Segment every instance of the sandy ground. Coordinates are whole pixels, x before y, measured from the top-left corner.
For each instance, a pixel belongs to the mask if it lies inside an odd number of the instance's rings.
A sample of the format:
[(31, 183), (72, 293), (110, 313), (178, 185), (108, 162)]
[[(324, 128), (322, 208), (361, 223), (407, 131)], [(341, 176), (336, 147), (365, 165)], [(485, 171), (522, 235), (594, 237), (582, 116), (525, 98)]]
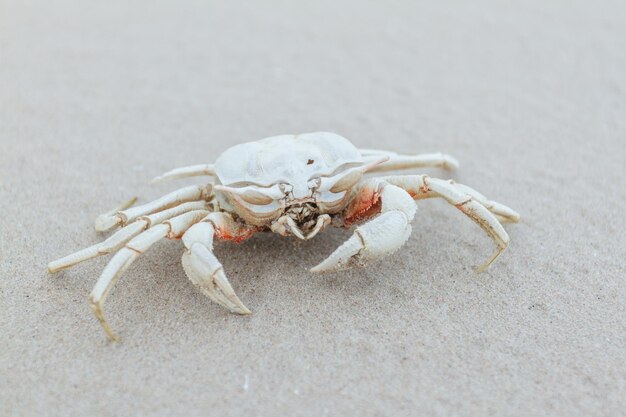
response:
[[(626, 85), (626, 7), (619, 1), (334, 2), (183, 2), (0, 1), (0, 416), (207, 416), (486, 415), (619, 416), (626, 411), (625, 235)], [(513, 243), (488, 272), (478, 275), (473, 270), (493, 252), (492, 242), (459, 212), (439, 201), (422, 202), (409, 243), (395, 255), (364, 270), (316, 277), (307, 271), (349, 236), (345, 231), (330, 231), (305, 244), (271, 235), (258, 236), (240, 245), (224, 244), (215, 249), (241, 299), (255, 312), (248, 318), (231, 315), (199, 294), (183, 274), (180, 242), (160, 242), (127, 272), (109, 298), (107, 316), (124, 340), (117, 346), (108, 342), (85, 300), (107, 259), (98, 259), (53, 277), (46, 274), (46, 262), (103, 239), (93, 229), (94, 217), (134, 194), (147, 201), (180, 184), (148, 185), (150, 178), (172, 167), (212, 161), (234, 143), (278, 134), (318, 130), (336, 131), (360, 146), (415, 152), (442, 150), (458, 157), (463, 166), (453, 177), (520, 211), (524, 221), (507, 227)], [(449, 176), (446, 172), (430, 170), (431, 176)]]

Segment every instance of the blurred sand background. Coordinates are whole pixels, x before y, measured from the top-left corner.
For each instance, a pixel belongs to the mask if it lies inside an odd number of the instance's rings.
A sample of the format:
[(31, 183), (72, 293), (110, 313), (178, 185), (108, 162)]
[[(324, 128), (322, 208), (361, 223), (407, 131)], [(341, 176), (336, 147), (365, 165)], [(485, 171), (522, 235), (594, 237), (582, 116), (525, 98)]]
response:
[[(0, 416), (321, 416), (486, 415), (619, 416), (626, 410), (625, 262), (626, 256), (626, 7), (623, 1), (314, 1), (215, 2), (211, 1), (1, 1), (0, 15)], [(126, 273), (107, 301), (107, 316), (124, 341), (110, 345), (88, 306), (87, 297), (107, 259), (101, 258), (52, 277), (46, 274), (47, 262), (103, 239), (93, 229), (94, 217), (136, 194), (145, 202), (185, 183), (150, 186), (149, 179), (173, 167), (212, 161), (230, 145), (277, 134), (335, 130), (359, 146), (416, 152), (443, 151), (458, 157), (463, 167), (453, 177), (520, 211), (523, 222), (507, 227), (513, 241), (505, 254), (483, 275), (473, 270), (493, 252), (492, 242), (471, 221), (441, 201), (422, 201), (408, 245), (395, 255), (366, 269), (318, 277), (307, 272), (349, 236), (345, 231), (330, 231), (305, 244), (271, 235), (258, 236), (240, 245), (220, 244), (216, 250), (238, 295), (255, 314), (246, 318), (231, 315), (195, 290), (180, 267), (181, 242), (160, 242)], [(430, 169), (431, 175), (447, 177), (448, 173)]]

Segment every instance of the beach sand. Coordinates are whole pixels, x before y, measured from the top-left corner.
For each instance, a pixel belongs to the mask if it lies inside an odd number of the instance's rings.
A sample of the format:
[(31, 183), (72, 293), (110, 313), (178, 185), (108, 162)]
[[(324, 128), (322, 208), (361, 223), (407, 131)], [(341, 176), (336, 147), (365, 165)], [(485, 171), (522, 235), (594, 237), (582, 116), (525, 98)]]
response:
[[(333, 2), (137, 2), (3, 1), (0, 20), (0, 416), (410, 416), (473, 416), (484, 415), (619, 416), (626, 410), (625, 228), (626, 188), (626, 7), (619, 1)], [(307, 272), (350, 236), (348, 231), (330, 230), (305, 243), (275, 235), (259, 235), (241, 244), (218, 244), (215, 251), (240, 298), (254, 313), (248, 317), (233, 316), (196, 291), (181, 267), (182, 243), (160, 241), (125, 273), (106, 303), (106, 315), (123, 342), (109, 343), (86, 300), (107, 260), (103, 257), (50, 277), (46, 263), (103, 239), (92, 227), (96, 216), (135, 195), (145, 202), (193, 180), (150, 186), (150, 178), (174, 167), (210, 162), (235, 143), (281, 134), (331, 130), (350, 138), (357, 146), (416, 153), (442, 151), (458, 157), (462, 167), (455, 173), (434, 169), (421, 172), (465, 183), (520, 212), (523, 221), (506, 227), (512, 240), (509, 248), (485, 274), (474, 270), (493, 253), (493, 243), (476, 225), (443, 201), (420, 201), (410, 240), (398, 253), (365, 269), (319, 276)]]

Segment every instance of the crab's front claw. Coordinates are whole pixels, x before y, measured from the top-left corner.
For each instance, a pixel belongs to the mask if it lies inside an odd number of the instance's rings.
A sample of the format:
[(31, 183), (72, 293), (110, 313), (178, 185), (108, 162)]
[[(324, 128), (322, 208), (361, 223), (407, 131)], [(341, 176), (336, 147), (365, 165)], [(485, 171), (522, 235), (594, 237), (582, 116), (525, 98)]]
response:
[(246, 315), (251, 314), (250, 310), (245, 306), (237, 296), (224, 273), (222, 265), (213, 254), (209, 251), (207, 247), (200, 243), (196, 243), (191, 246), (190, 250), (183, 255), (182, 261), (185, 272), (191, 280), (205, 295), (218, 304), (237, 314)]
[(407, 214), (399, 210), (392, 210), (357, 228), (351, 238), (338, 248), (324, 261), (310, 270), (315, 273), (336, 271), (350, 268), (363, 266), (369, 261), (381, 258), (394, 252), (406, 242), (411, 233), (411, 228)]

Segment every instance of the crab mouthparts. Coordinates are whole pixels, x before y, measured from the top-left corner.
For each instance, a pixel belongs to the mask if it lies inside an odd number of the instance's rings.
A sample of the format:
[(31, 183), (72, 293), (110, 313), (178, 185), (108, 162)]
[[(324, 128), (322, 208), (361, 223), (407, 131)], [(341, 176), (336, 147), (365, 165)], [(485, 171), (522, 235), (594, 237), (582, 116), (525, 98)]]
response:
[(300, 202), (289, 205), (283, 215), (274, 222), (271, 227), (271, 230), (284, 236), (291, 235), (303, 240), (307, 240), (313, 237), (326, 226), (330, 223), (330, 216), (326, 214), (319, 215), (317, 205), (311, 202)]

